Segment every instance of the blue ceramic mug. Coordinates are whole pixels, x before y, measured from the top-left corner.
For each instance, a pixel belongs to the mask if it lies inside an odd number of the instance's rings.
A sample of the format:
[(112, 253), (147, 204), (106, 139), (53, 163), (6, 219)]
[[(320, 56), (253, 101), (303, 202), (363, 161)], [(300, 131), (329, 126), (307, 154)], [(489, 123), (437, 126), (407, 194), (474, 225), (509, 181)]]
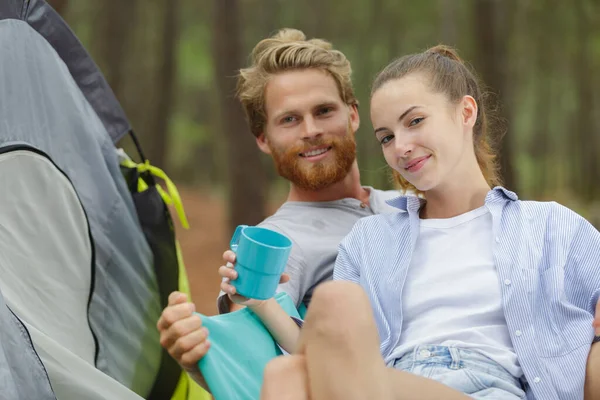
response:
[(236, 263), (235, 268), (238, 274), (237, 279), (232, 282), (238, 294), (252, 299), (265, 300), (274, 297), (281, 275), (284, 271), (288, 260), (292, 245), (291, 241), (287, 236), (265, 228), (253, 226), (241, 225), (236, 228), (230, 243), (230, 249), (236, 253)]

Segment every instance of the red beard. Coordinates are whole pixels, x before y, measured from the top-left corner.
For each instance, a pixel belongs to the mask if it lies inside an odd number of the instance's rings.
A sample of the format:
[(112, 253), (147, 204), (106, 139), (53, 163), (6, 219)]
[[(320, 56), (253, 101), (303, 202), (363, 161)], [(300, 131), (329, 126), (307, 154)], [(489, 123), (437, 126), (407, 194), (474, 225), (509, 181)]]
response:
[[(270, 146), (276, 168), (280, 176), (288, 180), (303, 190), (317, 191), (326, 188), (344, 179), (348, 174), (356, 158), (356, 143), (352, 132), (343, 137), (333, 137), (328, 140), (321, 138), (305, 142), (301, 145), (285, 150)], [(303, 160), (300, 154), (316, 147), (330, 147), (334, 157), (330, 156), (323, 161), (312, 163)]]

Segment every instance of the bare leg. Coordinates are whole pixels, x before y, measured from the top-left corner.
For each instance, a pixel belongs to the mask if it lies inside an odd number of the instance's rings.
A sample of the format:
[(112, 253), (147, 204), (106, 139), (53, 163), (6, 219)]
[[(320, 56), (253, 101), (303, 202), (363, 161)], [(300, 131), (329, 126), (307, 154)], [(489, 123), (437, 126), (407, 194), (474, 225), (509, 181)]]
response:
[(264, 373), (264, 382), (261, 392), (261, 400), (309, 400), (308, 387), (308, 382), (305, 357), (301, 355), (292, 355), (290, 356), (280, 356), (270, 362), (267, 366)]
[(465, 400), (469, 397), (435, 381), (386, 367), (380, 353), (378, 333), (367, 296), (359, 285), (347, 282), (329, 282), (321, 285), (316, 289), (307, 314), (300, 341), (299, 353), (305, 356), (311, 400), (341, 399), (348, 400), (358, 399), (405, 400)]

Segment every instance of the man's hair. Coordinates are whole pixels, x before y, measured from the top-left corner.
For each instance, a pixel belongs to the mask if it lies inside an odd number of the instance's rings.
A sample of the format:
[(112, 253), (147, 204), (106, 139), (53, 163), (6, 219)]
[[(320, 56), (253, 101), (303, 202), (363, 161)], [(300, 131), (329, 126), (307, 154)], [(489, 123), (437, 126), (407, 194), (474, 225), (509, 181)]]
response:
[(251, 54), (251, 66), (240, 70), (237, 86), (237, 95), (244, 109), (252, 134), (258, 137), (264, 130), (266, 122), (265, 97), (265, 88), (270, 79), (274, 75), (288, 71), (308, 69), (318, 69), (326, 72), (334, 79), (339, 90), (341, 99), (348, 105), (358, 105), (353, 89), (351, 79), (351, 65), (343, 53), (334, 49), (330, 43), (321, 39), (315, 39), (307, 40), (303, 32), (293, 29), (282, 29), (272, 36), (259, 42), (254, 48)]

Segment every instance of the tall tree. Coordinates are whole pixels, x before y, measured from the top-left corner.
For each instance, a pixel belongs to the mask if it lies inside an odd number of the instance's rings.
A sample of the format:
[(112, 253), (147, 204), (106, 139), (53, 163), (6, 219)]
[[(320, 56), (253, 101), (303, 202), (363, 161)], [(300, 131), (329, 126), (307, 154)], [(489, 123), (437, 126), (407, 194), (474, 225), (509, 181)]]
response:
[(454, 46), (456, 46), (457, 38), (456, 11), (457, 3), (452, 0), (439, 0), (440, 33), (443, 43)]
[(176, 85), (176, 61), (180, 24), (179, 18), (180, 0), (161, 0), (163, 24), (156, 59), (158, 60), (154, 76), (153, 83), (156, 87), (155, 95), (150, 104), (149, 122), (144, 133), (147, 144), (148, 153), (152, 163), (162, 167), (166, 167), (166, 159), (168, 152), (168, 131), (173, 101), (173, 96)]
[(574, 185), (579, 195), (584, 201), (591, 202), (600, 198), (600, 161), (598, 161), (598, 151), (600, 151), (600, 143), (597, 120), (598, 115), (595, 92), (598, 86), (593, 84), (598, 82), (596, 75), (598, 65), (594, 65), (597, 59), (594, 55), (593, 38), (593, 24), (594, 8), (599, 9), (590, 1), (580, 0), (575, 7), (575, 12), (577, 24), (577, 55), (574, 69), (576, 80), (576, 87), (579, 99), (578, 108), (574, 116), (573, 127), (574, 153), (579, 155), (573, 159), (578, 161), (578, 168), (573, 175)]
[[(502, 106), (496, 113), (503, 128), (510, 132), (511, 121), (512, 117), (509, 90), (507, 83), (508, 48), (509, 38), (512, 32), (512, 0), (475, 0), (475, 6), (474, 19), (475, 17), (476, 58), (474, 63), (485, 84), (490, 88), (495, 98), (497, 105)], [(500, 160), (501, 171), (506, 187), (514, 190), (516, 186), (513, 162), (513, 150), (511, 144), (511, 134), (504, 136)]]
[(239, 0), (214, 0), (213, 50), (215, 63), (215, 78), (219, 91), (219, 101), (223, 127), (227, 145), (229, 200), (229, 224), (232, 231), (238, 223), (252, 225), (261, 221), (265, 216), (266, 187), (264, 173), (254, 139), (250, 133), (244, 120), (243, 111), (234, 96), (235, 90), (235, 77), (238, 69), (242, 66), (242, 51), (240, 29)]
[(554, 77), (556, 72), (547, 67), (555, 62), (552, 52), (546, 50), (555, 45), (558, 40), (557, 34), (552, 30), (542, 34), (547, 30), (547, 26), (553, 26), (556, 22), (554, 10), (539, 4), (530, 4), (525, 13), (529, 15), (532, 36), (539, 38), (532, 47), (534, 69), (533, 67), (534, 93), (535, 99), (532, 112), (534, 122), (531, 139), (528, 147), (530, 155), (534, 162), (534, 171), (530, 185), (533, 196), (537, 198), (544, 196), (548, 186), (553, 183), (550, 171), (556, 157), (552, 157), (552, 146), (551, 135), (553, 124), (552, 111), (555, 104), (552, 100), (556, 85)]
[(123, 85), (125, 70), (124, 66), (128, 48), (132, 38), (132, 28), (135, 24), (137, 0), (106, 0), (95, 2), (95, 17), (92, 23), (93, 31), (91, 49), (95, 59), (99, 65), (112, 89), (119, 100), (124, 101)]

